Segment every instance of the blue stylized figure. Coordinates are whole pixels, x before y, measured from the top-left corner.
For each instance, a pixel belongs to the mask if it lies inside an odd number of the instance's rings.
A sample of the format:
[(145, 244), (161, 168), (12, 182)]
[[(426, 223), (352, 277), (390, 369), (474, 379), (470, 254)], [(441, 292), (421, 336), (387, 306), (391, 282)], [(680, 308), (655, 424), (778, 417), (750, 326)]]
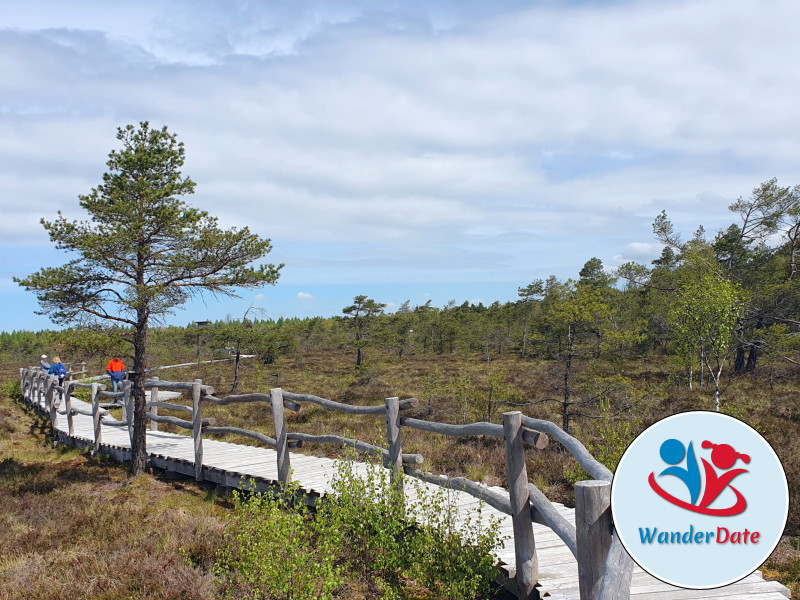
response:
[(699, 495), (701, 486), (701, 481), (700, 472), (691, 441), (688, 447), (688, 451), (685, 450), (683, 443), (676, 439), (668, 439), (661, 444), (660, 451), (660, 456), (667, 464), (676, 465), (682, 461), (685, 454), (686, 458), (686, 468), (675, 466), (671, 466), (661, 472), (659, 476), (666, 475), (674, 475), (683, 481), (689, 490), (690, 496), (690, 503), (694, 505)]

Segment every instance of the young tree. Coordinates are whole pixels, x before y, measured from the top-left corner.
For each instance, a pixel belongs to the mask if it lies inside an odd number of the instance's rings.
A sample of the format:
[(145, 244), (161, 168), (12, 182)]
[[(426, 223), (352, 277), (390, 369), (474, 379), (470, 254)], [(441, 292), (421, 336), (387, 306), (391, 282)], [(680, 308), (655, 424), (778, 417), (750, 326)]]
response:
[[(44, 314), (49, 314), (57, 323), (105, 323), (131, 327), (134, 365), (144, 365), (149, 323), (186, 302), (189, 297), (207, 292), (213, 295), (234, 296), (236, 288), (252, 288), (276, 282), (281, 267), (270, 264), (252, 266), (272, 249), (270, 241), (250, 232), (248, 228), (223, 230), (209, 213), (185, 205), (181, 197), (194, 192), (195, 183), (179, 172), (184, 163), (184, 146), (166, 128), (152, 129), (147, 121), (137, 127), (130, 125), (118, 129), (117, 137), (123, 148), (111, 151), (102, 183), (80, 198), (80, 205), (91, 218), (86, 221), (72, 221), (59, 214), (55, 221), (41, 221), (57, 248), (73, 253), (76, 257), (62, 266), (46, 268), (15, 282), (36, 293)], [(146, 460), (145, 372), (137, 368), (133, 388), (135, 401), (131, 475), (143, 472)]]
[(544, 292), (544, 283), (540, 278), (525, 286), (518, 288), (518, 295), (520, 299), (518, 302), (522, 305), (523, 319), (523, 327), (522, 348), (521, 357), (525, 359), (527, 350), (527, 327), (530, 314), (530, 310), (534, 300), (539, 300)]
[(355, 345), (357, 349), (356, 366), (360, 366), (363, 362), (363, 349), (366, 339), (369, 334), (369, 324), (375, 316), (382, 314), (386, 304), (378, 303), (373, 299), (369, 298), (365, 295), (359, 295), (354, 298), (354, 304), (343, 309), (343, 313), (351, 318), (355, 339)]
[(719, 411), (720, 379), (723, 368), (730, 354), (733, 339), (742, 305), (741, 293), (737, 285), (731, 282), (716, 272), (705, 267), (708, 261), (698, 263), (691, 255), (686, 265), (683, 284), (678, 292), (669, 317), (679, 351), (687, 358), (699, 354), (702, 365), (712, 377), (715, 387), (715, 410)]
[(582, 415), (576, 410), (597, 402), (574, 396), (573, 369), (574, 361), (582, 357), (591, 356), (599, 346), (612, 313), (611, 307), (603, 301), (601, 290), (593, 286), (577, 283), (572, 280), (560, 284), (554, 277), (547, 280), (545, 297), (542, 302), (543, 314), (543, 324), (548, 338), (558, 342), (560, 358), (563, 363), (563, 398), (557, 402), (561, 405), (562, 427), (566, 432), (570, 432), (573, 417)]

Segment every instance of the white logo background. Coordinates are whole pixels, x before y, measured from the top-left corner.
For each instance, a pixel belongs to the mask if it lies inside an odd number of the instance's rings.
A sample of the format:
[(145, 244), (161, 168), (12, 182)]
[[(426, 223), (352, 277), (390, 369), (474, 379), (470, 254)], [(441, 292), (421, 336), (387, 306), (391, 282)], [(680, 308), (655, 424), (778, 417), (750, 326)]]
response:
[[(745, 423), (728, 416), (713, 412), (696, 411), (674, 415), (655, 423), (636, 438), (623, 455), (612, 483), (611, 507), (616, 529), (628, 553), (643, 569), (665, 582), (678, 586), (697, 589), (713, 588), (735, 582), (756, 570), (770, 555), (779, 542), (787, 520), (789, 499), (786, 477), (777, 455), (761, 435)], [(731, 468), (743, 468), (749, 471), (734, 478), (730, 484), (741, 492), (747, 501), (747, 507), (741, 514), (733, 516), (713, 516), (695, 513), (670, 503), (653, 491), (648, 482), (649, 474), (654, 472), (657, 484), (674, 497), (689, 502), (688, 488), (679, 478), (670, 475), (658, 476), (668, 466), (661, 457), (660, 450), (663, 441), (676, 438), (687, 447), (692, 442), (703, 482), (706, 476), (701, 457), (713, 465), (710, 457), (712, 450), (700, 447), (705, 439), (715, 444), (729, 444), (738, 452), (749, 455), (751, 461), (746, 465), (740, 460)], [(704, 543), (642, 543), (639, 529), (685, 533), (691, 528), (696, 532), (714, 531), (714, 537)], [(716, 543), (717, 527), (726, 527), (730, 532), (759, 531), (759, 542), (743, 544)], [(735, 494), (727, 488), (708, 508), (727, 508), (736, 502)], [(678, 466), (686, 466), (686, 458)], [(720, 475), (725, 471), (716, 469)]]

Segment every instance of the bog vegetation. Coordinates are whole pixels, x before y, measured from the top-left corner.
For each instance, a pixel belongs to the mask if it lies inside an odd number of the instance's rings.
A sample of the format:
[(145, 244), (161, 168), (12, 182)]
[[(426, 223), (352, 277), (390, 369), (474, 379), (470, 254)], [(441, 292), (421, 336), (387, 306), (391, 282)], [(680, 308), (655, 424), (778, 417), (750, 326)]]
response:
[[(518, 301), (486, 305), (452, 302), (442, 307), (405, 303), (390, 312), (376, 300), (362, 294), (343, 306), (341, 317), (262, 320), (256, 310), (202, 327), (194, 325), (150, 328), (145, 362), (149, 367), (195, 361), (199, 364), (170, 374), (171, 379), (201, 378), (218, 390), (266, 391), (273, 386), (354, 403), (376, 403), (388, 396), (415, 396), (421, 400), (417, 416), (445, 422), (497, 421), (504, 410), (520, 410), (533, 417), (554, 420), (583, 441), (597, 458), (614, 470), (624, 448), (638, 432), (659, 418), (684, 410), (719, 410), (746, 420), (766, 437), (783, 461), (790, 487), (791, 507), (784, 541), (765, 570), (790, 586), (799, 579), (800, 420), (800, 292), (796, 265), (800, 248), (800, 187), (782, 187), (771, 179), (731, 206), (731, 226), (711, 236), (700, 227), (690, 239), (682, 240), (664, 212), (654, 220), (654, 235), (663, 245), (661, 256), (649, 265), (629, 263), (612, 272), (591, 257), (573, 279), (520, 282)], [(0, 333), (0, 360), (6, 365), (32, 364), (42, 352), (87, 361), (90, 372), (101, 372), (110, 353), (130, 354), (133, 329), (122, 327)], [(403, 448), (425, 455), (427, 469), (496, 484), (504, 482), (502, 448), (484, 439), (439, 439), (410, 431)], [(570, 457), (553, 445), (528, 455), (529, 478), (555, 501), (571, 502), (571, 483), (585, 476)], [(313, 408), (288, 418), (292, 430), (314, 433), (340, 431), (370, 442), (376, 437), (370, 427), (345, 416), (322, 416)], [(225, 413), (226, 424), (270, 431), (266, 416), (244, 406)], [(270, 501), (238, 498), (234, 514), (275, 510)], [(337, 579), (337, 563), (316, 555), (313, 563)], [(234, 553), (210, 562), (247, 571)], [(399, 567), (384, 572), (385, 583), (413, 576)], [(279, 527), (299, 527), (308, 520), (301, 515)], [(256, 584), (236, 578), (227, 580), (231, 588)], [(303, 534), (316, 541), (320, 531), (312, 528)], [(435, 590), (444, 583), (414, 581)], [(226, 361), (200, 365), (201, 361), (219, 358)]]

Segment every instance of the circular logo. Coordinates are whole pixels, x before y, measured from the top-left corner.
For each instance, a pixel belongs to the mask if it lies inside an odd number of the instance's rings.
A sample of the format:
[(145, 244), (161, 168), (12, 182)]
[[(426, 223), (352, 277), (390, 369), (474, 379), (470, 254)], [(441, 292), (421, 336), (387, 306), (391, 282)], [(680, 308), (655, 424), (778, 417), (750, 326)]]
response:
[(611, 504), (614, 523), (621, 541), (632, 558), (647, 572), (667, 583), (686, 588), (707, 589), (732, 583), (752, 573), (768, 558), (780, 540), (787, 519), (789, 500), (785, 473), (775, 452), (762, 436), (748, 425), (732, 417), (714, 412), (697, 411), (674, 415), (657, 422), (639, 435), (623, 454), (612, 482)]

